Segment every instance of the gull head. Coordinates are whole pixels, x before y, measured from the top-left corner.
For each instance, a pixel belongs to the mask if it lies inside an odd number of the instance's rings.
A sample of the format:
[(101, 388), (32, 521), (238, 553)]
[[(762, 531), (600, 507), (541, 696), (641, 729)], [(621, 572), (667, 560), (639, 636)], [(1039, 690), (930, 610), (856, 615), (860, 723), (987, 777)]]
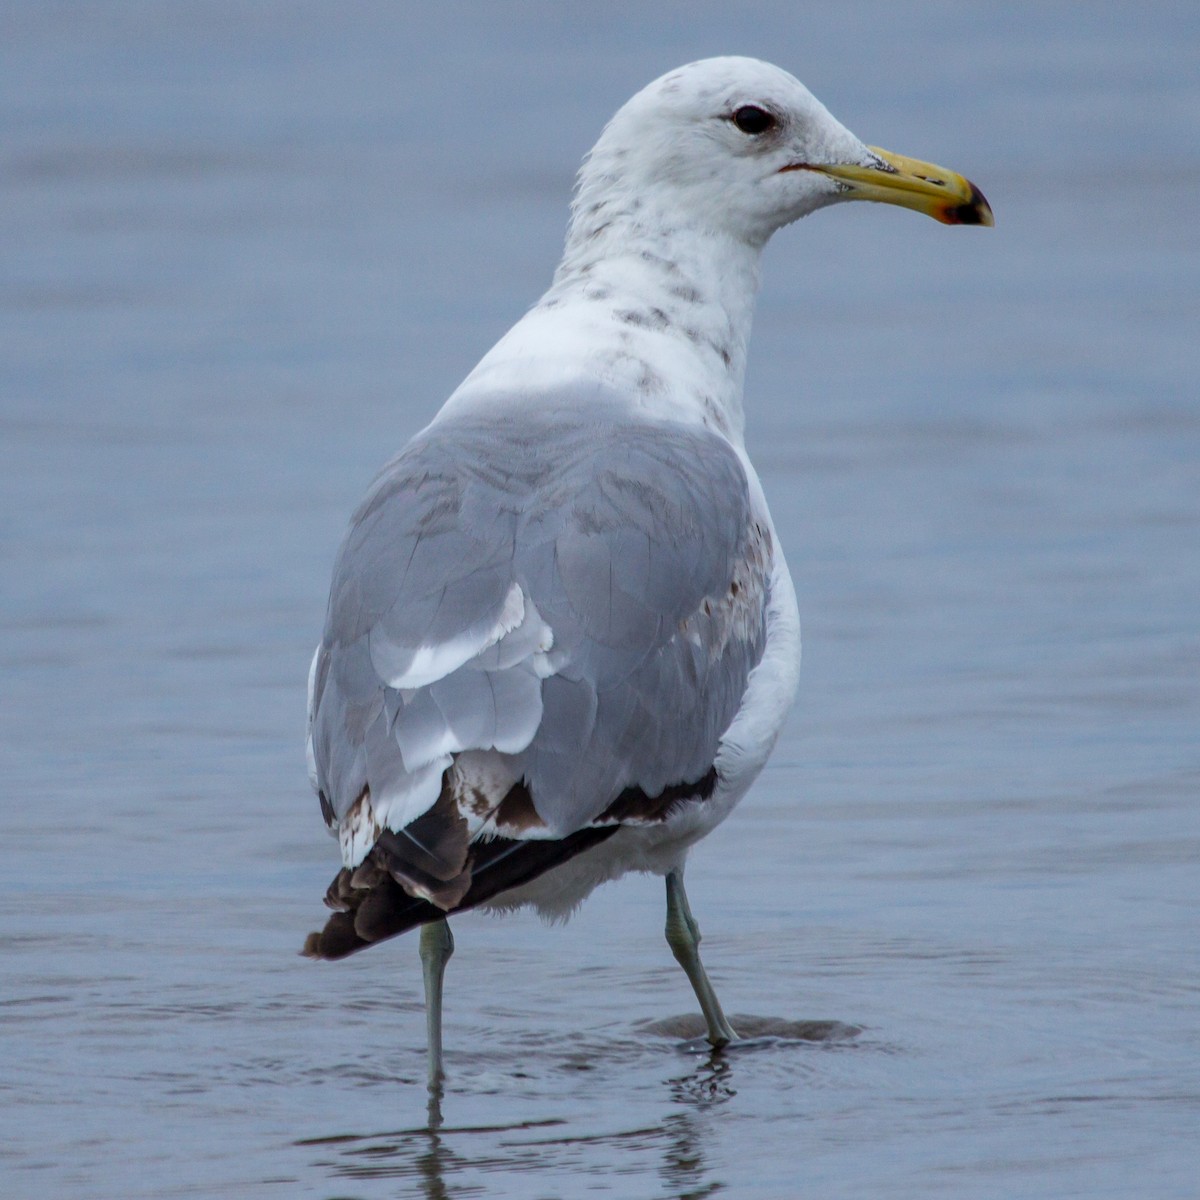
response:
[(948, 224), (992, 225), (992, 212), (981, 192), (960, 174), (864, 144), (832, 115), (795, 77), (775, 66), (749, 57), (721, 57), (694, 62), (660, 77), (630, 99), (613, 117), (581, 169), (574, 208), (576, 225), (598, 227), (621, 216), (731, 236), (761, 246), (775, 230), (832, 203), (858, 199), (894, 204), (920, 211)]

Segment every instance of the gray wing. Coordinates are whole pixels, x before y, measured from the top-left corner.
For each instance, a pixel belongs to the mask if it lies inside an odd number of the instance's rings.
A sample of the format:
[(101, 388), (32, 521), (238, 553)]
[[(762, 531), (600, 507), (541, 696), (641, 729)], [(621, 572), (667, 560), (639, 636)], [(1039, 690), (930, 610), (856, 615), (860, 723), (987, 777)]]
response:
[(327, 821), (338, 827), (348, 870), (379, 846), (414, 839), (394, 853), (420, 859), (392, 871), (408, 890), (453, 908), (470, 884), (467, 842), (498, 833), (535, 839), (567, 839), (591, 826), (661, 814), (667, 801), (711, 786), (719, 739), (737, 712), (750, 671), (762, 655), (770, 534), (756, 523), (742, 464), (723, 439), (691, 427), (594, 412), (586, 418), (548, 416), (510, 421), (443, 420), (417, 437), (381, 474), (353, 519), (336, 563), (324, 637), (314, 660), (310, 700), (311, 760)]

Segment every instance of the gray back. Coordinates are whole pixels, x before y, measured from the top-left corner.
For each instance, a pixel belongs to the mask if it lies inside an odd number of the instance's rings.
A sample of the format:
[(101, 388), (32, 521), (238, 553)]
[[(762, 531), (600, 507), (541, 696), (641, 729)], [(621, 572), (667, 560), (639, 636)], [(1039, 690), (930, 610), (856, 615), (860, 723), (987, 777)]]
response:
[[(438, 770), (461, 750), (496, 749), (506, 754), (550, 831), (561, 836), (594, 820), (628, 786), (650, 795), (706, 775), (763, 649), (770, 536), (754, 522), (743, 465), (728, 444), (712, 433), (675, 423), (643, 421), (618, 408), (561, 411), (444, 419), (417, 436), (380, 474), (355, 515), (337, 559), (312, 699), (313, 747), (320, 789), (340, 819), (366, 787), (380, 796), (417, 770)], [(511, 624), (515, 583), (527, 603), (522, 621), (497, 641), (487, 633)], [(397, 688), (387, 682), (407, 679), (421, 685)]]

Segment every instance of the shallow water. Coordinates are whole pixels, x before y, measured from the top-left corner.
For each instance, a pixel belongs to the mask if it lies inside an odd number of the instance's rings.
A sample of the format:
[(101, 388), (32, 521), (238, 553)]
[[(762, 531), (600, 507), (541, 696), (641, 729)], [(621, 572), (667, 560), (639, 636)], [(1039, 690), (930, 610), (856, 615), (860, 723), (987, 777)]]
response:
[[(1196, 387), (1200, 94), (1195, 6), (806, 6), (760, 4), (732, 14), (727, 4), (660, 5), (636, 26), (556, 5), (458, 6), (436, 18), (386, 4), (46, 5), (8, 4), (0, 46), (0, 197), (6, 245), (0, 277), (0, 678), (0, 841), (0, 1189), (6, 1197), (1193, 1196), (1200, 1109), (1197, 955), (1200, 758), (1200, 406)], [(600, 891), (566, 928), (466, 915), (447, 976), (447, 1087), (440, 1129), (427, 1120), (418, 961), (412, 938), (328, 967), (295, 955), (337, 863), (304, 778), (303, 686), (337, 536), (367, 480), (546, 283), (560, 247), (572, 167), (611, 111), (635, 88), (678, 61), (736, 49), (790, 66), (866, 140), (962, 168), (980, 182), (998, 214), (995, 231), (954, 230), (876, 206), (833, 211), (780, 235), (769, 251), (749, 378), (749, 438), (796, 576), (807, 636), (801, 700), (768, 770), (736, 815), (693, 854), (688, 881), (714, 983), (751, 1045), (715, 1058), (697, 1047), (691, 993), (663, 943), (661, 881), (636, 877)]]

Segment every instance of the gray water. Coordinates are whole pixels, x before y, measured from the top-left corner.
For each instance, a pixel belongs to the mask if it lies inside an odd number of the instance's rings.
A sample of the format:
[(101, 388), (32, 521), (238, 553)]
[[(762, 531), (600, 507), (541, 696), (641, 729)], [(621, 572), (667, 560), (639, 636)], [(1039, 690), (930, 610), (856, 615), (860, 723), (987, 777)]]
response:
[[(73, 4), (9, 0), (0, 16), (0, 563), (0, 845), (0, 1192), (6, 1197), (1195, 1197), (1200, 1081), (1197, 993), (1200, 830), (1200, 304), (1200, 8), (1178, 5), (742, 4), (413, 6), (381, 3)], [(816, 215), (770, 246), (748, 381), (749, 436), (798, 584), (807, 640), (801, 698), (768, 770), (736, 815), (693, 854), (688, 879), (710, 970), (735, 1023), (773, 1036), (715, 1059), (687, 1042), (694, 1002), (663, 941), (661, 881), (635, 876), (600, 891), (567, 927), (465, 915), (448, 973), (444, 1126), (427, 1123), (418, 961), (411, 937), (332, 966), (296, 956), (338, 862), (304, 777), (303, 689), (338, 535), (369, 478), (544, 287), (559, 253), (573, 168), (613, 108), (654, 75), (690, 58), (728, 51), (762, 54), (792, 69), (866, 140), (961, 169), (981, 183), (998, 215), (995, 231), (963, 230), (865, 204)], [(845, 1025), (821, 1042), (796, 1036), (812, 1020)]]

